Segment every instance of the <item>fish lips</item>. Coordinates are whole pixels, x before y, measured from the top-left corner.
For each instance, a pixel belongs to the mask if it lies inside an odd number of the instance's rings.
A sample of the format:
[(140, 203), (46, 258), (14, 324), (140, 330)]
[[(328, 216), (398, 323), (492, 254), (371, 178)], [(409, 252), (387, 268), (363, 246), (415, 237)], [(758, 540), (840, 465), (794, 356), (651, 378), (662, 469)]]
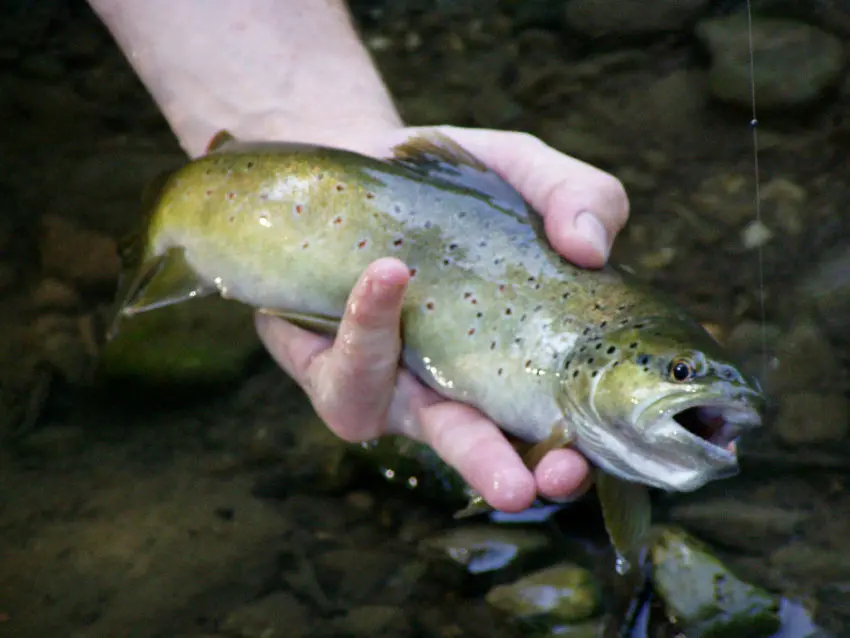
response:
[(672, 403), (667, 399), (663, 408), (647, 410), (642, 419), (645, 423), (643, 429), (647, 441), (666, 451), (666, 455), (677, 460), (680, 465), (693, 467), (702, 464), (706, 469), (704, 478), (692, 477), (687, 485), (678, 485), (674, 488), (681, 491), (691, 491), (714, 479), (725, 478), (738, 474), (737, 438), (745, 432), (758, 427), (762, 424), (759, 394), (753, 393), (731, 399), (727, 396), (705, 397), (689, 397)]

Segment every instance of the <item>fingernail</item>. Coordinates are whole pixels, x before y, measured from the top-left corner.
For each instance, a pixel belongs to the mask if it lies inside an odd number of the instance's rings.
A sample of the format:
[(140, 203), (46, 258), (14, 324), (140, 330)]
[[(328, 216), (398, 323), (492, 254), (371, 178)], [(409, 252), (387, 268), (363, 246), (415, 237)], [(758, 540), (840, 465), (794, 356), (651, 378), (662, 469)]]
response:
[(370, 283), (370, 294), (374, 301), (385, 302), (392, 300), (396, 295), (398, 286), (382, 281), (379, 279), (373, 279)]
[(593, 246), (606, 260), (609, 254), (609, 241), (606, 230), (597, 217), (587, 211), (582, 211), (576, 218), (574, 224), (578, 235)]

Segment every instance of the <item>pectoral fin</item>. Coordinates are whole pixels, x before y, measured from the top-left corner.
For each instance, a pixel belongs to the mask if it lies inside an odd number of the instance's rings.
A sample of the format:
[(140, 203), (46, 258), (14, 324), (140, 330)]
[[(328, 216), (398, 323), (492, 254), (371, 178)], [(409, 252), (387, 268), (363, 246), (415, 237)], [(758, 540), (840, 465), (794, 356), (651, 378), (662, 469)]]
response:
[(597, 495), (601, 505), (606, 529), (617, 556), (617, 570), (621, 575), (630, 570), (630, 561), (639, 557), (647, 538), (651, 524), (651, 505), (648, 488), (642, 485), (625, 481), (597, 469), (595, 482)]
[(320, 314), (302, 313), (277, 309), (263, 308), (259, 310), (260, 313), (281, 318), (309, 331), (315, 332), (332, 336), (337, 333), (341, 321), (339, 318)]
[(553, 427), (549, 437), (523, 450), (515, 443), (515, 448), (521, 453), (524, 463), (529, 470), (533, 471), (545, 455), (552, 450), (559, 449), (569, 446), (574, 440), (573, 433), (560, 422)]

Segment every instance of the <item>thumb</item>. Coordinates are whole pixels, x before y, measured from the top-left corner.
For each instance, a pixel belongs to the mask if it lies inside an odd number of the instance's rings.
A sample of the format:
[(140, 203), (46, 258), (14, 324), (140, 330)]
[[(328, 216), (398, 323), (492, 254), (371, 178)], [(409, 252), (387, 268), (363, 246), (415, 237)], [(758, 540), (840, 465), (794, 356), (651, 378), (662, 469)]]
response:
[(555, 249), (567, 259), (583, 267), (600, 267), (607, 261), (614, 238), (623, 227), (629, 215), (629, 202), (622, 184), (616, 177), (556, 150), (533, 135), (518, 132), (439, 126), (404, 130), (407, 136), (420, 131), (437, 130), (455, 140), (511, 184), (544, 219), (547, 236)]

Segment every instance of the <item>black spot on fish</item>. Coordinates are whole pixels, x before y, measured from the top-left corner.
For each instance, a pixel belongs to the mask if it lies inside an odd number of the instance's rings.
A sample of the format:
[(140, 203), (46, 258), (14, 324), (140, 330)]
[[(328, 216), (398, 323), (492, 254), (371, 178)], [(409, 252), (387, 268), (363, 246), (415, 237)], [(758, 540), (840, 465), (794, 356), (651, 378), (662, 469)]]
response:
[(536, 305), (534, 309), (534, 312), (538, 312), (541, 311), (543, 306), (541, 305)]
[(563, 292), (562, 298), (563, 300), (567, 300), (569, 298), (570, 294), (569, 292), (565, 292), (564, 294)]
[(566, 360), (564, 367), (565, 370), (569, 369), (570, 365), (572, 360), (571, 359), (567, 359), (569, 360)]
[(587, 362), (588, 365), (592, 365), (594, 362), (594, 357), (593, 359), (592, 357), (588, 359)]
[(456, 243), (453, 243), (449, 244), (448, 248), (450, 251), (455, 250), (458, 246), (458, 244)]
[(345, 190), (345, 186), (342, 184), (337, 184), (335, 187), (338, 192), (341, 192)]
[(645, 324), (643, 323), (638, 323), (633, 326), (637, 329), (641, 329), (645, 327)]
[(234, 223), (235, 221), (235, 216), (232, 215), (228, 217), (229, 224), (230, 223)]
[(520, 317), (520, 322), (524, 322), (527, 318), (527, 316), (528, 315), (524, 314)]
[(449, 266), (451, 262), (451, 260), (447, 258), (445, 258), (442, 260), (442, 264), (445, 266)]
[(638, 347), (638, 343), (636, 342), (632, 342), (629, 346), (630, 349), (635, 349)]
[(374, 193), (370, 192), (366, 192), (364, 196), (368, 199), (374, 199), (375, 196)]
[(503, 374), (503, 368), (499, 368), (497, 373), (498, 373), (499, 376), (502, 376)]
[(302, 249), (306, 249), (309, 247), (309, 243), (308, 241), (304, 241), (302, 244)]
[(574, 377), (572, 378), (577, 378), (579, 374), (580, 371), (579, 370), (575, 370), (572, 375)]
[(600, 324), (600, 329), (604, 329), (607, 325), (608, 322), (606, 321), (602, 321)]
[(514, 343), (516, 344), (520, 344), (522, 343), (522, 339), (521, 337), (517, 337), (514, 339)]
[(587, 327), (582, 331), (583, 336), (587, 336), (590, 332), (592, 330), (588, 327)]
[(487, 245), (487, 241), (485, 240), (481, 240), (478, 245), (479, 245), (480, 248), (485, 248)]
[(458, 217), (462, 219), (466, 217), (467, 213), (464, 211), (462, 211), (458, 213)]
[(491, 350), (495, 350), (497, 343), (496, 341), (491, 341), (490, 348)]
[(508, 316), (512, 314), (512, 309), (509, 307), (505, 309), (505, 315), (509, 315)]
[(476, 313), (476, 317), (479, 318), (483, 317), (483, 313), (479, 311), (479, 312)]
[(426, 221), (424, 224), (424, 228), (427, 229), (431, 229), (433, 224), (432, 223), (431, 221)]
[(615, 346), (611, 346), (607, 349), (606, 353), (610, 355), (615, 353), (616, 352), (616, 348)]
[(624, 319), (620, 321), (620, 324), (623, 326), (627, 325), (629, 323), (629, 319)]
[(600, 350), (602, 346), (602, 343), (600, 342), (596, 344), (595, 348), (596, 350)]
[(591, 375), (592, 377), (596, 377), (598, 373), (598, 370), (594, 370)]
[(394, 246), (398, 247), (402, 246), (404, 242), (404, 238), (399, 237), (394, 240), (393, 243)]
[(636, 362), (640, 365), (644, 365), (648, 364), (650, 359), (649, 355), (645, 354), (641, 354), (636, 357)]
[(402, 211), (400, 206), (396, 204), (396, 205), (393, 206), (393, 211), (396, 215), (400, 215)]
[(249, 161), (248, 163), (247, 161), (246, 167), (247, 169), (251, 169), (254, 167), (254, 163), (253, 161)]

